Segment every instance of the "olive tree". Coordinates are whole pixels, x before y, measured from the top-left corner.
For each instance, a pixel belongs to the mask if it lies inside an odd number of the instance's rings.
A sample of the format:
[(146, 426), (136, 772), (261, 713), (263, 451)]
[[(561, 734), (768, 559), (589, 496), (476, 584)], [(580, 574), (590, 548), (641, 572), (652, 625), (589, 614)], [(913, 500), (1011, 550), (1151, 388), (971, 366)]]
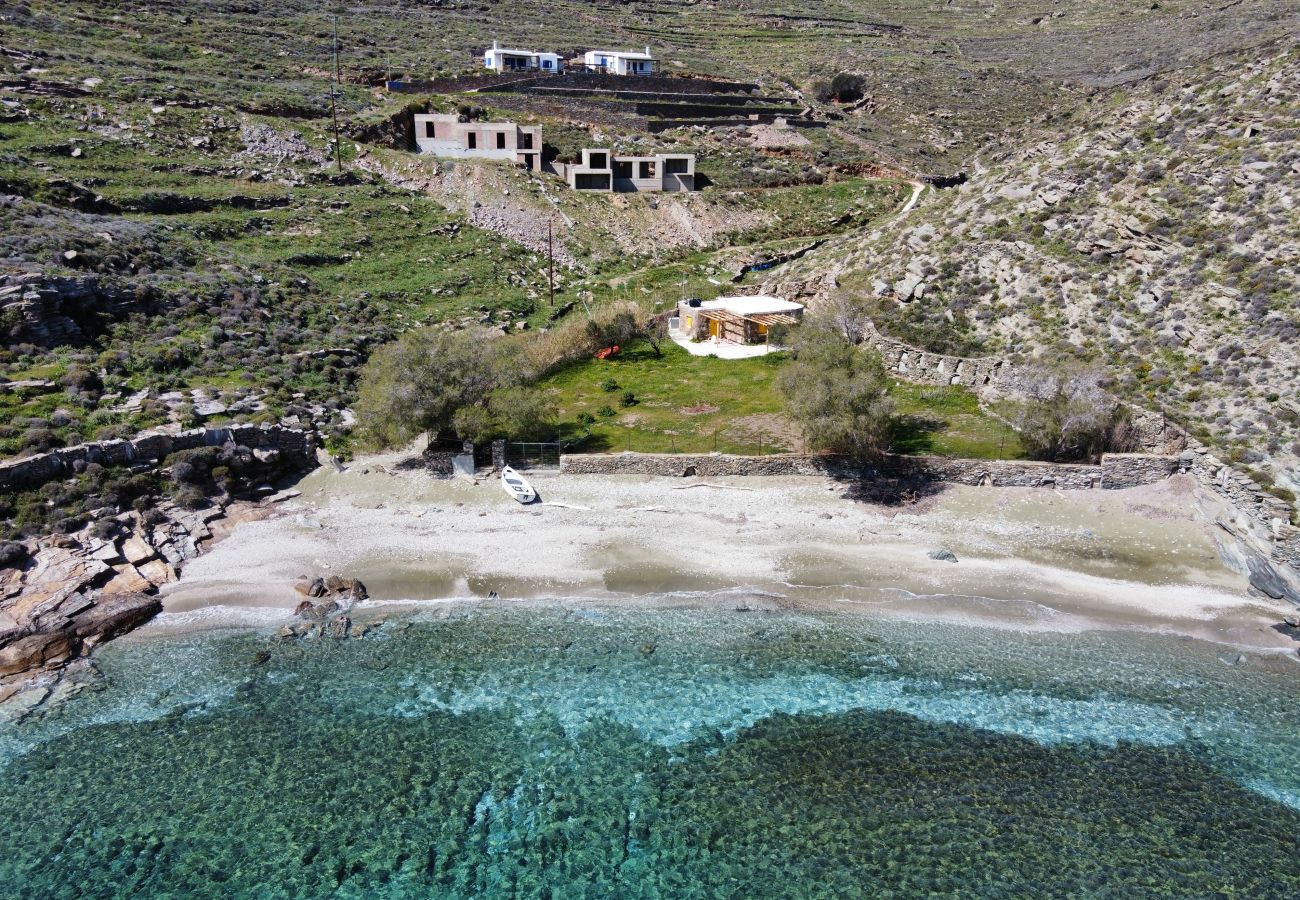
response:
[(798, 423), (809, 447), (836, 452), (864, 461), (878, 457), (887, 451), (894, 422), (893, 404), (888, 394), (890, 382), (879, 353), (852, 344), (834, 324), (827, 322), (808, 322), (797, 332), (792, 348), (793, 360), (782, 369), (777, 384), (785, 398), (790, 415)]
[(533, 441), (552, 439), (555, 434), (555, 422), (558, 412), (552, 399), (544, 391), (528, 386), (513, 386), (495, 390), (489, 400), (488, 408), (494, 424), (498, 431), (514, 440)]
[(492, 389), (515, 382), (522, 377), (504, 341), (481, 331), (449, 331), (425, 328), (406, 332), (398, 340), (377, 350), (366, 364), (361, 377), (356, 408), (359, 432), (366, 442), (377, 447), (403, 445), (422, 433), (433, 435), (451, 430), (457, 410), (485, 403)]

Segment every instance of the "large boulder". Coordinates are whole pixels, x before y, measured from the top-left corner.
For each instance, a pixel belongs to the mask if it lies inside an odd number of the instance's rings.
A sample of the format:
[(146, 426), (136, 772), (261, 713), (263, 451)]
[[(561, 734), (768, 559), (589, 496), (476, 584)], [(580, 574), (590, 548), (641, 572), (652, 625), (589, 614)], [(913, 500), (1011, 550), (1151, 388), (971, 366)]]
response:
[(110, 639), (133, 629), (162, 611), (162, 602), (158, 597), (139, 593), (127, 593), (99, 597), (95, 603), (70, 619), (70, 630), (81, 640), (95, 642)]
[(73, 635), (60, 631), (51, 633), (37, 633), (18, 638), (0, 649), (0, 678), (6, 677), (62, 664), (72, 657), (76, 650), (76, 643)]

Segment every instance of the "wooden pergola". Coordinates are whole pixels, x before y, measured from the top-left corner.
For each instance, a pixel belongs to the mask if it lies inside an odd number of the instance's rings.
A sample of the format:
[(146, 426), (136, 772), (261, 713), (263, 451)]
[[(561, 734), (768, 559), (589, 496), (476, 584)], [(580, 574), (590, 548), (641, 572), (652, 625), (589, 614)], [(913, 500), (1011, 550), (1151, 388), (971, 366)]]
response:
[(738, 343), (755, 343), (759, 337), (756, 326), (762, 326), (766, 329), (778, 325), (799, 325), (799, 318), (789, 313), (758, 313), (746, 315), (736, 313), (723, 309), (699, 308), (696, 313), (701, 319), (718, 321), (719, 325), (719, 337), (723, 339), (735, 339), (726, 334), (728, 326), (739, 331)]

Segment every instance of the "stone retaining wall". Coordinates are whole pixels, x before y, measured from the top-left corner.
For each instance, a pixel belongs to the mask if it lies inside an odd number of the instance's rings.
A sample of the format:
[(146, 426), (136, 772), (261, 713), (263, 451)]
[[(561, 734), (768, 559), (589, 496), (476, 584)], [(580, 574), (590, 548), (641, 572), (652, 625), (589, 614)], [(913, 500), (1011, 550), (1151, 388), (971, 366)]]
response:
[[(1065, 489), (1118, 489), (1156, 483), (1184, 470), (1180, 458), (1134, 454), (1106, 454), (1099, 465), (1067, 465), (1028, 461), (946, 459), (931, 457), (890, 456), (872, 473), (890, 477), (919, 477), (942, 482), (981, 486), (1051, 487)], [(562, 455), (560, 469), (565, 474), (624, 474), (679, 477), (692, 474), (703, 477), (732, 476), (793, 476), (858, 475), (865, 474), (837, 455), (781, 454), (762, 456), (743, 456), (720, 454), (646, 454), (631, 453)]]
[(873, 331), (868, 334), (864, 342), (880, 354), (887, 369), (908, 381), (939, 386), (960, 385), (979, 391), (988, 388), (1006, 387), (1011, 368), (1004, 360), (996, 358), (966, 358), (922, 351)]
[(221, 446), (230, 442), (256, 450), (277, 451), (282, 455), (308, 462), (313, 461), (317, 442), (315, 432), (275, 425), (233, 425), (224, 427), (201, 428), (177, 433), (146, 432), (131, 440), (109, 440), (59, 449), (25, 458), (0, 463), (0, 491), (7, 492), (36, 488), (49, 481), (71, 476), (78, 462), (93, 463), (107, 466), (159, 462), (173, 452), (205, 446)]
[(841, 473), (845, 467), (840, 457), (826, 455), (778, 454), (763, 456), (742, 456), (722, 454), (651, 454), (629, 452), (616, 454), (562, 454), (560, 460), (560, 471), (565, 474), (618, 474), (678, 477), (685, 475), (696, 475), (704, 477), (733, 476), (756, 476), (823, 475)]
[(1289, 525), (1285, 525), (1278, 529), (1274, 547), (1273, 557), (1276, 561), (1289, 566), (1297, 572), (1300, 572), (1300, 529)]

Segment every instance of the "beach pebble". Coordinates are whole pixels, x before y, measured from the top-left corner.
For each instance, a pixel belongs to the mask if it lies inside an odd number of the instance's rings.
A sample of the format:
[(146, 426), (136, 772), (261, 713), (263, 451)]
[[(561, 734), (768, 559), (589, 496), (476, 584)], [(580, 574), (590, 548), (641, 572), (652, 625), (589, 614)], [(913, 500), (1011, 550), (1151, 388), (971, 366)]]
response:
[(931, 559), (953, 563), (957, 563), (958, 559), (953, 552), (945, 548), (928, 551), (927, 556)]

